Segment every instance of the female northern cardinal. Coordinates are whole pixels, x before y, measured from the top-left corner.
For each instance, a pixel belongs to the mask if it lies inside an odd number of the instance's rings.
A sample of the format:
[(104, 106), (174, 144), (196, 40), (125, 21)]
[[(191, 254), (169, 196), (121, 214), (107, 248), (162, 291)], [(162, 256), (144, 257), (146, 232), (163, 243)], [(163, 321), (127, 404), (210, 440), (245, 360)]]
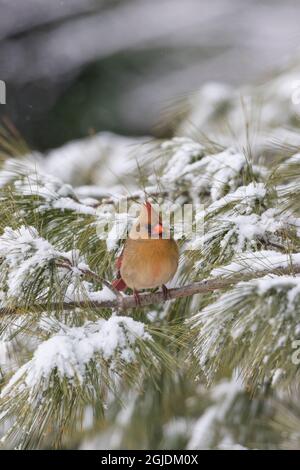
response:
[(168, 290), (165, 285), (169, 280), (173, 278), (178, 266), (179, 252), (177, 244), (173, 239), (168, 238), (163, 238), (164, 228), (163, 229), (161, 218), (153, 208), (149, 202), (145, 202), (141, 207), (140, 213), (136, 222), (133, 226), (126, 241), (121, 255), (117, 260), (116, 265), (118, 269), (118, 278), (111, 284), (118, 290), (124, 290), (128, 287), (133, 289), (137, 304), (141, 303), (140, 302), (138, 290), (162, 287), (166, 300), (168, 296)]

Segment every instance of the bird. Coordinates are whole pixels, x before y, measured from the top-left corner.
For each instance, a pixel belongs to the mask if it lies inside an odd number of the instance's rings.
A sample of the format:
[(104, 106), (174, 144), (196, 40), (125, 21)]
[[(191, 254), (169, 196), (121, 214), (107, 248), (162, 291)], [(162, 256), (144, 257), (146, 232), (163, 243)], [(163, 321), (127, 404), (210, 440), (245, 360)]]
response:
[[(169, 297), (169, 292), (165, 284), (173, 278), (178, 268), (179, 254), (179, 249), (176, 242), (169, 234), (165, 232), (165, 228), (162, 223), (161, 215), (155, 210), (150, 202), (147, 201), (141, 205), (140, 214), (131, 229), (120, 256), (116, 259), (116, 267), (118, 271), (117, 278), (112, 283), (113, 287), (119, 291), (123, 291), (130, 287), (133, 291), (137, 306), (140, 304), (139, 290), (161, 287), (166, 301)], [(168, 238), (164, 238), (164, 234), (168, 236)]]

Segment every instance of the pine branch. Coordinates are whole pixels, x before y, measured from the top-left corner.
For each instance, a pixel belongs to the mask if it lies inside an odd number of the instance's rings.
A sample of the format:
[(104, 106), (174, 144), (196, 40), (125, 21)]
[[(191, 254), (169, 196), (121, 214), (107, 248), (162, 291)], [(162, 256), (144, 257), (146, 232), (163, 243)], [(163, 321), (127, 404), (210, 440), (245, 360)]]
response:
[[(83, 276), (89, 279), (96, 281), (97, 283), (105, 285), (117, 298), (121, 298), (122, 294), (108, 281), (99, 276), (93, 271), (87, 268), (82, 268), (76, 267), (76, 268), (81, 274)], [(62, 267), (69, 270), (70, 271), (72, 271), (73, 267), (71, 263), (68, 259), (64, 259), (64, 261), (62, 262), (57, 262), (56, 265), (58, 267)]]
[[(167, 302), (165, 301), (191, 296), (196, 294), (213, 292), (226, 289), (240, 282), (246, 282), (252, 279), (260, 278), (267, 275), (291, 275), (300, 274), (300, 265), (295, 265), (280, 268), (255, 271), (247, 273), (243, 275), (238, 274), (225, 278), (213, 278), (196, 282), (184, 286), (169, 289), (168, 294), (168, 298), (166, 298), (163, 292), (148, 292), (139, 294), (139, 305), (133, 295), (117, 295), (114, 300), (91, 301), (66, 302), (46, 304), (39, 303), (29, 306), (34, 310), (42, 311), (50, 309), (49, 307), (53, 310), (58, 309), (62, 309), (66, 311), (77, 308), (84, 309), (112, 309), (125, 310), (131, 308), (137, 308)], [(19, 306), (0, 309), (0, 316), (22, 313), (25, 308), (19, 305)], [(101, 280), (107, 287), (114, 291), (114, 289), (108, 281)], [(91, 272), (87, 274), (95, 274)]]
[[(109, 194), (103, 195), (99, 198), (98, 202), (89, 205), (96, 208), (100, 206), (108, 204), (109, 205), (114, 205), (123, 201), (136, 201), (140, 202), (146, 198), (154, 198), (168, 196), (170, 192), (169, 190), (149, 190), (148, 191), (146, 187), (144, 191), (139, 190), (128, 195), (117, 195), (112, 198)], [(93, 196), (94, 199), (97, 199), (97, 197)]]

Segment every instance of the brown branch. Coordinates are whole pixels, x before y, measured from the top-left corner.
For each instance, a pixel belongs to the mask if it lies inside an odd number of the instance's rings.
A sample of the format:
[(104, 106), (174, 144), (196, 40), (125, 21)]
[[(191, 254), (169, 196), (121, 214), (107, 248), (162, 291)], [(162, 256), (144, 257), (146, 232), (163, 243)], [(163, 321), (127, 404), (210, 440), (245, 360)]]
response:
[[(300, 265), (297, 265), (273, 270), (258, 271), (245, 274), (236, 274), (229, 277), (210, 279), (195, 282), (184, 286), (169, 289), (169, 295), (168, 300), (171, 300), (191, 296), (197, 294), (212, 292), (226, 289), (242, 281), (247, 281), (268, 275), (291, 275), (300, 274)], [(162, 291), (157, 292), (146, 292), (139, 295), (140, 301), (140, 305), (136, 305), (136, 298), (132, 295), (118, 295), (115, 299), (96, 302), (88, 301), (70, 302), (47, 304), (37, 304), (30, 306), (34, 310), (44, 311), (49, 309), (49, 306), (52, 310), (61, 309), (68, 311), (76, 308), (89, 309), (87, 308), (98, 309), (115, 309), (124, 310), (132, 308), (142, 307), (150, 305), (164, 303), (166, 299)], [(24, 313), (24, 307), (19, 306), (14, 308), (4, 308), (0, 309), (0, 316), (20, 313)]]

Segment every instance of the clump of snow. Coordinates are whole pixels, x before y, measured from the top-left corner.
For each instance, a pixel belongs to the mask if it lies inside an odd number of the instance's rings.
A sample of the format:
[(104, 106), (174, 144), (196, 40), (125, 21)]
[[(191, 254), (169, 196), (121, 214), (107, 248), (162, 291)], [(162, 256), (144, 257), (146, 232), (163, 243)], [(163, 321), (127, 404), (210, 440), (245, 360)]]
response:
[(269, 233), (274, 233), (284, 227), (283, 224), (275, 218), (275, 209), (269, 209), (260, 215), (256, 214), (244, 215), (234, 214), (236, 215), (226, 216), (222, 217), (222, 222), (229, 223), (235, 227), (232, 231), (237, 234), (237, 242), (235, 246), (235, 249), (240, 252), (244, 249), (246, 242), (254, 244), (256, 238), (262, 238)]
[[(256, 248), (258, 243), (271, 241), (281, 243), (280, 235), (280, 231), (284, 229), (295, 229), (297, 222), (286, 215), (283, 216), (278, 209), (271, 208), (264, 211), (264, 204), (257, 204), (257, 201), (261, 203), (266, 194), (265, 187), (259, 186), (258, 191), (254, 191), (253, 184), (243, 188), (245, 193), (251, 196), (242, 198), (239, 190), (229, 194), (208, 206), (206, 210), (199, 211), (196, 214), (197, 223), (200, 225), (202, 218), (202, 232), (189, 243), (189, 249), (195, 250), (199, 249), (209, 254), (206, 256), (214, 256), (217, 249), (225, 259), (232, 256), (233, 254)], [(195, 268), (202, 267), (203, 260), (201, 259), (195, 262)]]
[(104, 136), (98, 135), (81, 140), (77, 140), (66, 144), (60, 148), (49, 152), (44, 162), (41, 164), (44, 170), (50, 174), (55, 175), (61, 175), (61, 178), (65, 181), (73, 184), (80, 181), (81, 178), (85, 179), (90, 171), (96, 168), (100, 163), (105, 153), (109, 152), (109, 139), (106, 139)]
[[(160, 179), (160, 184), (167, 187), (173, 187), (179, 184), (185, 184), (190, 191), (199, 194), (205, 194), (209, 193), (213, 202), (222, 197), (228, 192), (234, 191), (242, 183), (241, 179), (242, 171), (246, 169), (249, 165), (247, 160), (244, 154), (237, 151), (233, 148), (229, 148), (219, 153), (204, 155), (204, 148), (200, 143), (196, 142), (191, 139), (182, 137), (176, 137), (171, 140), (165, 141), (161, 146), (162, 150), (168, 153), (168, 162)], [(253, 165), (252, 170), (256, 175), (260, 175), (265, 172), (263, 168)], [(151, 175), (149, 179), (151, 183), (155, 183), (156, 175)]]
[(102, 289), (98, 291), (93, 291), (89, 292), (89, 299), (94, 302), (98, 302), (111, 301), (115, 299), (115, 294), (106, 286), (104, 286), (103, 289)]
[[(171, 140), (168, 140), (162, 143), (161, 147), (162, 151), (165, 151), (169, 157), (168, 162), (161, 180), (162, 183), (166, 185), (174, 185), (177, 181), (185, 172), (186, 166), (194, 159), (198, 159), (203, 155), (204, 149), (202, 145), (188, 138), (180, 137), (176, 137)], [(155, 184), (154, 176), (153, 176), (148, 179)]]
[(260, 295), (265, 295), (273, 291), (282, 292), (286, 292), (287, 297), (287, 301), (286, 310), (288, 312), (293, 310), (298, 302), (300, 297), (300, 277), (288, 276), (275, 276), (277, 277), (271, 278), (264, 277), (264, 278), (253, 281), (255, 283), (257, 291)]
[(1, 393), (2, 397), (10, 394), (16, 384), (21, 383), (29, 389), (40, 388), (47, 389), (51, 376), (54, 372), (61, 379), (65, 378), (72, 382), (78, 379), (82, 384), (85, 379), (89, 363), (99, 357), (107, 362), (112, 373), (120, 361), (126, 364), (135, 362), (138, 349), (138, 341), (152, 341), (151, 336), (146, 332), (144, 324), (129, 317), (113, 316), (107, 320), (101, 319), (93, 323), (89, 321), (80, 327), (69, 327), (65, 326), (53, 336), (39, 345), (34, 354), (32, 359), (18, 370)]
[[(23, 226), (15, 230), (9, 227), (5, 228), (4, 232), (0, 237), (0, 256), (2, 263), (2, 271), (7, 288), (5, 293), (0, 298), (5, 305), (5, 298), (21, 298), (26, 284), (39, 268), (48, 267), (50, 261), (56, 260), (59, 262), (57, 266), (57, 272), (62, 281), (68, 273), (68, 282), (64, 296), (64, 302), (91, 300), (97, 302), (113, 300), (115, 297), (112, 291), (105, 287), (101, 290), (94, 292), (92, 284), (81, 279), (85, 274), (89, 267), (84, 261), (79, 251), (75, 249), (67, 252), (63, 252), (58, 250), (44, 238), (40, 237), (37, 230), (33, 227), (28, 227)], [(46, 284), (41, 287), (41, 295), (45, 292)]]
[[(266, 369), (266, 374), (270, 375), (270, 371), (279, 363), (273, 359), (276, 350), (280, 355), (291, 341), (298, 337), (294, 326), (299, 314), (300, 298), (300, 277), (295, 277), (291, 275), (272, 275), (266, 277), (239, 282), (229, 291), (220, 295), (217, 300), (201, 310), (193, 317), (192, 326), (199, 328), (199, 335), (194, 347), (195, 354), (198, 358), (200, 364), (210, 379), (216, 369), (215, 361), (221, 361), (222, 351), (233, 349), (230, 353), (234, 356), (234, 348), (247, 347), (257, 354), (258, 350), (255, 339), (263, 343), (263, 348), (257, 356), (257, 365), (262, 363)], [(255, 375), (255, 366), (253, 366), (253, 375)], [(261, 337), (262, 330), (265, 334)]]
[(8, 290), (8, 295), (14, 297), (18, 297), (21, 292), (23, 284), (27, 277), (35, 270), (37, 266), (42, 266), (51, 260), (56, 258), (60, 255), (47, 240), (40, 237), (37, 231), (34, 227), (28, 227), (23, 226), (15, 230), (9, 227), (5, 228), (4, 232), (0, 237), (0, 256), (2, 259), (2, 270), (5, 266), (8, 272), (7, 282)]
[[(257, 202), (261, 202), (266, 197), (267, 193), (266, 187), (264, 183), (258, 183), (252, 182), (246, 186), (242, 186), (238, 187), (235, 191), (231, 192), (225, 196), (210, 204), (206, 211), (206, 214), (210, 214), (220, 210), (226, 206), (230, 204), (236, 204), (240, 203), (241, 208), (246, 207), (250, 210), (254, 207)], [(236, 210), (239, 211), (239, 206), (236, 206)]]
[(237, 153), (234, 149), (230, 148), (220, 153), (206, 156), (199, 161), (186, 166), (183, 175), (189, 175), (189, 179), (194, 189), (200, 192), (206, 192), (209, 187), (212, 201), (215, 201), (224, 195), (225, 187), (229, 192), (235, 189), (237, 185), (236, 180), (239, 177), (242, 170), (247, 164), (246, 158), (243, 154)]
[(77, 202), (73, 200), (75, 199), (69, 198), (61, 198), (56, 200), (52, 203), (52, 207), (55, 209), (59, 209), (63, 211), (68, 210), (74, 211), (75, 212), (79, 214), (82, 214), (95, 216), (96, 214), (96, 209), (87, 204), (91, 202), (92, 201), (87, 201)]
[(17, 173), (24, 173), (24, 171), (31, 173), (38, 173), (46, 175), (60, 178), (64, 183), (68, 183), (75, 186), (91, 184), (97, 185), (110, 191), (114, 186), (118, 187), (119, 185), (115, 175), (121, 176), (133, 173), (136, 165), (136, 160), (130, 156), (139, 148), (139, 154), (143, 153), (143, 144), (146, 138), (132, 138), (120, 136), (107, 132), (103, 132), (96, 135), (79, 140), (72, 141), (57, 149), (52, 150), (45, 155), (35, 152), (22, 156), (17, 162), (15, 159), (8, 159), (4, 164), (0, 172), (0, 188), (12, 181), (15, 177)]
[[(20, 195), (29, 196), (35, 195), (41, 197), (47, 201), (51, 201), (56, 199), (60, 197), (69, 197), (76, 198), (75, 194), (71, 185), (63, 183), (61, 179), (57, 177), (45, 174), (41, 172), (37, 172), (36, 169), (28, 170), (24, 169), (23, 171), (16, 180), (14, 184), (15, 189)], [(14, 170), (13, 172), (14, 176), (16, 177)]]
[(231, 210), (222, 214), (215, 220), (209, 221), (209, 225), (206, 229), (204, 235), (195, 240), (193, 246), (204, 246), (208, 242), (214, 242), (216, 235), (222, 236), (220, 242), (220, 246), (224, 251), (231, 245), (235, 253), (243, 252), (246, 249), (250, 249), (256, 246), (257, 239), (261, 242), (268, 239), (273, 235), (280, 230), (289, 227), (287, 221), (283, 218), (273, 209), (269, 209), (261, 214), (252, 213), (250, 214), (238, 214), (235, 210)]
[(64, 295), (64, 302), (68, 303), (77, 302), (85, 302), (89, 301), (102, 303), (101, 302), (111, 301), (115, 300), (115, 295), (112, 290), (105, 286), (100, 290), (97, 291), (93, 290), (93, 286), (90, 282), (84, 281), (80, 279), (83, 273), (80, 269), (72, 268), (74, 275), (72, 279), (68, 279), (68, 285)]
[(84, 139), (71, 142), (58, 149), (53, 150), (39, 163), (41, 170), (46, 173), (58, 176), (64, 181), (77, 186), (90, 183), (96, 185), (101, 185), (102, 191), (105, 187), (111, 192), (112, 187), (117, 184), (116, 174), (120, 178), (125, 175), (133, 173), (136, 163), (134, 159), (130, 158), (132, 153), (138, 148), (140, 153), (142, 152), (142, 145), (145, 141), (145, 138), (124, 137), (107, 132), (103, 132)]
[(236, 273), (247, 273), (263, 271), (273, 271), (280, 268), (286, 268), (290, 266), (292, 270), (292, 265), (300, 265), (300, 253), (283, 254), (272, 250), (260, 250), (262, 251), (250, 252), (245, 252), (239, 255), (228, 265), (212, 270), (211, 275), (216, 277), (220, 276), (224, 276)]
[(29, 158), (24, 157), (19, 159), (12, 159), (8, 158), (3, 164), (0, 171), (0, 188), (2, 189), (7, 185), (11, 183), (18, 177), (21, 175), (34, 174), (36, 171), (36, 167), (34, 164), (34, 157), (32, 154)]
[(9, 160), (5, 162), (5, 169), (0, 172), (0, 186), (8, 183), (13, 184), (13, 188), (15, 193), (21, 196), (38, 196), (42, 201), (36, 201), (40, 213), (50, 209), (58, 209), (62, 211), (68, 210), (80, 214), (96, 216), (96, 210), (95, 205), (99, 202), (94, 199), (79, 200), (71, 185), (65, 183), (58, 177), (46, 174), (41, 170), (37, 171), (36, 167), (29, 162), (26, 165), (21, 162), (17, 163), (14, 161)]

